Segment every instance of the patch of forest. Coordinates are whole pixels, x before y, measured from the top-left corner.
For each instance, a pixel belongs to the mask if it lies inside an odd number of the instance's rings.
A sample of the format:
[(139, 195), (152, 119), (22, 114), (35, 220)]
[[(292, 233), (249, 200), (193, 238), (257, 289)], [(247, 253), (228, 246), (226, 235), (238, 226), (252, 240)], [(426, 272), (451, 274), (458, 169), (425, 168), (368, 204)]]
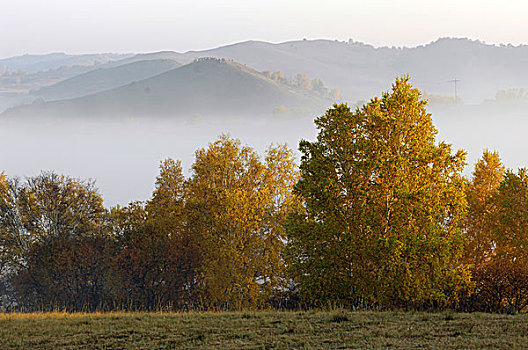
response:
[(336, 104), (314, 121), (319, 132), (316, 141), (300, 141), (301, 161), (297, 166), (293, 151), (284, 145), (271, 145), (262, 157), (239, 141), (224, 135), (196, 152), (190, 176), (184, 177), (180, 161), (170, 159), (162, 160), (152, 199), (106, 209), (94, 183), (49, 172), (23, 179), (0, 176), (0, 241), (1, 305), (4, 309), (25, 311), (64, 308), (68, 310), (183, 310), (302, 309), (332, 304), (359, 309), (445, 309), (514, 313), (526, 311), (528, 300), (528, 224), (528, 172), (524, 169), (506, 171), (497, 153), (486, 150), (469, 178), (463, 175), (465, 152), (436, 139), (436, 131), (421, 92), (411, 85), (408, 77), (397, 78), (391, 89), (354, 111), (347, 104)]

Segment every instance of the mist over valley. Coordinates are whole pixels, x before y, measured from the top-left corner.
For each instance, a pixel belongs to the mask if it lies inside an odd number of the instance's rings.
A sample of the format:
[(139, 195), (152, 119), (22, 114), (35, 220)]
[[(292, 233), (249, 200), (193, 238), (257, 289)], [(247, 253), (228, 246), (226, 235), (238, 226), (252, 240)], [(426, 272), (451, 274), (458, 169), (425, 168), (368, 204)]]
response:
[(525, 67), (528, 57), (528, 46), (498, 46), (465, 39), (440, 39), (429, 44), (411, 48), (377, 47), (353, 41), (305, 40), (273, 44), (265, 42), (249, 41), (208, 50), (182, 53), (167, 51), (145, 54), (51, 55), (28, 55), (0, 60), (0, 141), (3, 151), (0, 160), (8, 176), (28, 176), (37, 174), (44, 169), (77, 177), (95, 179), (107, 206), (148, 198), (152, 192), (159, 162), (168, 157), (183, 160), (184, 169), (188, 174), (196, 150), (205, 147), (223, 133), (227, 133), (262, 153), (270, 143), (286, 143), (295, 150), (301, 138), (314, 140), (316, 131), (313, 121), (335, 102), (345, 102), (355, 107), (388, 90), (396, 77), (406, 73), (429, 101), (429, 111), (439, 132), (438, 138), (468, 151), (467, 174), (484, 149), (498, 150), (507, 167), (516, 168), (526, 166), (525, 153), (528, 144), (521, 134), (526, 127), (527, 94), (521, 89), (528, 86), (528, 73)]
[(0, 179), (0, 349), (88, 348), (197, 349), (264, 348), (454, 348), (499, 349), (524, 348), (528, 342), (528, 140), (528, 55), (528, 2), (383, 0), (278, 1), (216, 0), (173, 1), (108, 0), (22, 0), (2, 3), (0, 11)]

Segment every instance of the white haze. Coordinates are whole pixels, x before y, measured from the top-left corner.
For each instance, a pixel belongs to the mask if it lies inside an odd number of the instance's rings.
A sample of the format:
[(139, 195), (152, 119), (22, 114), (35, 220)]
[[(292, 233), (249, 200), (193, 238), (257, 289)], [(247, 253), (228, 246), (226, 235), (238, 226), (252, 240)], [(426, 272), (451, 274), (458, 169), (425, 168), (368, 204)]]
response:
[(42, 121), (22, 122), (4, 121), (0, 123), (0, 163), (8, 176), (29, 176), (37, 174), (43, 169), (84, 179), (94, 179), (105, 201), (105, 206), (122, 205), (131, 201), (148, 199), (153, 191), (160, 161), (169, 157), (181, 160), (186, 174), (189, 175), (195, 151), (215, 141), (221, 133), (226, 133), (241, 140), (243, 144), (254, 147), (261, 156), (271, 143), (288, 143), (290, 148), (297, 149), (298, 141), (302, 138), (314, 139), (316, 132), (311, 118), (298, 118), (279, 121), (273, 118), (263, 118), (251, 121), (234, 120), (230, 121), (207, 120), (197, 121), (190, 118), (184, 121), (177, 121), (137, 119), (106, 121), (94, 121), (78, 120), (70, 122), (61, 121), (49, 122)]
[(498, 152), (503, 162), (508, 168), (515, 169), (528, 166), (528, 159), (527, 155), (528, 143), (526, 136), (526, 130), (528, 126), (528, 109), (524, 105), (512, 106), (488, 106), (484, 104), (479, 106), (463, 106), (459, 108), (436, 109), (431, 108), (434, 123), (438, 130), (438, 139), (452, 143), (455, 147), (464, 149), (468, 152), (466, 174), (471, 174), (477, 160), (482, 156), (482, 152), (486, 149)]
[[(182, 160), (185, 173), (189, 175), (195, 151), (216, 140), (220, 134), (227, 133), (254, 148), (262, 155), (265, 149), (272, 143), (288, 143), (290, 148), (297, 149), (300, 138), (315, 140), (316, 130), (311, 117), (281, 119), (270, 117), (256, 118), (252, 116), (244, 120), (222, 120), (215, 118), (196, 120), (190, 117), (185, 120), (171, 121), (164, 119), (141, 119), (98, 121), (79, 120), (71, 121), (27, 120), (23, 122), (0, 120), (0, 163), (8, 176), (30, 176), (38, 174), (42, 170), (49, 170), (79, 178), (95, 180), (104, 198), (106, 207), (133, 201), (148, 199), (152, 193), (160, 161), (169, 157)], [(438, 138), (468, 151), (466, 174), (470, 174), (475, 162), (486, 148), (499, 151), (506, 166), (512, 168), (527, 166), (526, 150), (528, 146), (525, 136), (527, 116), (524, 107), (503, 110), (462, 106), (439, 109), (430, 108), (439, 133)]]
[(146, 52), (162, 50), (172, 50), (183, 51), (210, 48), (230, 42), (238, 42), (249, 38), (275, 42), (303, 38), (335, 38), (343, 40), (350, 38), (371, 43), (377, 46), (391, 45), (402, 46), (416, 45), (446, 36), (464, 36), (492, 43), (528, 43), (526, 24), (528, 5), (524, 0), (495, 1), (491, 0), (446, 0), (442, 1), (404, 0), (328, 0), (323, 2), (316, 0), (172, 0), (92, 0), (88, 1), (68, 0), (0, 0), (0, 33), (4, 34), (0, 51), (0, 58), (22, 54), (63, 51), (83, 53), (90, 52)]

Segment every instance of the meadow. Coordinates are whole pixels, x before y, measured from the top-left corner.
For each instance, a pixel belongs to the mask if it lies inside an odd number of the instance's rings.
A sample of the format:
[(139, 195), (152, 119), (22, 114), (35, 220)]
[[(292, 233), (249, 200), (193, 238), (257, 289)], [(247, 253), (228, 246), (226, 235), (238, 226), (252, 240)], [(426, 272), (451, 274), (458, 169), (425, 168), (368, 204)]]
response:
[(346, 349), (384, 348), (411, 349), (422, 348), (439, 349), (480, 348), (502, 348), (506, 349), (525, 348), (528, 343), (528, 314), (511, 315), (501, 314), (439, 312), (388, 312), (332, 310), (328, 311), (309, 311), (289, 312), (267, 311), (252, 312), (132, 313), (117, 312), (111, 313), (12, 313), (0, 314), (0, 348), (5, 349), (152, 349), (235, 348), (249, 349), (288, 348), (311, 348)]

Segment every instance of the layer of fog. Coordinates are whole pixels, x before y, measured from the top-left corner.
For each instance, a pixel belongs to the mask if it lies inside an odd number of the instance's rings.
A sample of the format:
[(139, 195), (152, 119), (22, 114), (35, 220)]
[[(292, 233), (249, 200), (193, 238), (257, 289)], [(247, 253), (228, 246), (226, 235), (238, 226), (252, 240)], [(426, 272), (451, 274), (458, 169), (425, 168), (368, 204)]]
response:
[[(220, 120), (215, 118), (200, 120), (190, 118), (178, 121), (139, 119), (100, 121), (77, 120), (73, 121), (61, 121), (37, 120), (19, 122), (0, 120), (0, 170), (11, 176), (29, 176), (38, 174), (42, 170), (51, 170), (55, 172), (85, 179), (94, 179), (104, 198), (106, 206), (125, 204), (131, 201), (148, 199), (152, 193), (160, 161), (168, 157), (181, 160), (185, 171), (189, 175), (195, 151), (216, 140), (220, 134), (227, 133), (254, 148), (262, 155), (265, 149), (272, 143), (288, 143), (291, 148), (296, 149), (301, 138), (312, 140), (317, 136), (312, 117), (294, 118), (253, 118), (244, 120)], [(474, 108), (467, 107), (432, 109), (434, 122), (439, 131), (438, 138), (468, 151), (468, 166), (465, 173), (470, 174), (474, 163), (485, 148), (498, 151), (507, 167), (516, 168), (528, 165), (526, 154), (528, 143), (525, 136), (526, 114), (522, 108), (503, 111), (498, 109)]]
[(509, 106), (502, 104), (485, 103), (481, 105), (450, 107), (437, 109), (433, 108), (429, 109), (432, 113), (434, 123), (438, 131), (437, 139), (451, 143), (454, 147), (466, 150), (468, 154), (466, 159), (468, 163), (465, 174), (471, 174), (475, 163), (485, 149), (497, 151), (506, 167), (513, 169), (528, 167), (528, 140), (526, 136), (526, 129), (528, 125), (528, 110), (525, 105)]
[(177, 121), (138, 119), (103, 121), (78, 120), (73, 122), (59, 121), (52, 122), (39, 120), (22, 122), (0, 121), (0, 171), (4, 170), (8, 176), (29, 176), (37, 174), (42, 170), (51, 170), (55, 172), (85, 179), (94, 179), (105, 200), (105, 205), (125, 204), (131, 201), (148, 199), (153, 191), (160, 161), (169, 157), (181, 160), (187, 176), (190, 173), (195, 151), (213, 142), (223, 133), (239, 139), (246, 145), (251, 146), (262, 156), (271, 143), (286, 143), (295, 150), (301, 138), (313, 139), (316, 135), (312, 117), (288, 119), (280, 121), (275, 118), (261, 118), (249, 120), (196, 120), (189, 118), (184, 121)]

